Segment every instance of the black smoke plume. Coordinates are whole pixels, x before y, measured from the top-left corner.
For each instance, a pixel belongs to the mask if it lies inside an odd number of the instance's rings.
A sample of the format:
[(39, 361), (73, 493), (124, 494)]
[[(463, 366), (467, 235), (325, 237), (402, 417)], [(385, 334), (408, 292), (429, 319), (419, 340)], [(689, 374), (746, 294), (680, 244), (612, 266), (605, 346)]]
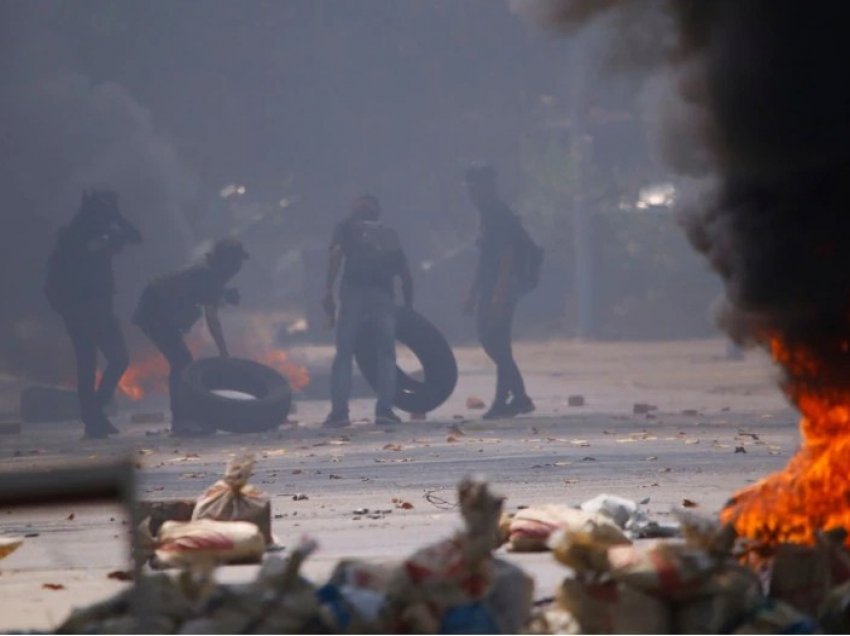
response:
[[(636, 12), (661, 6), (673, 20), (677, 35), (664, 52), (662, 70), (676, 81), (677, 97), (691, 115), (686, 123), (705, 151), (702, 194), (681, 209), (682, 222), (693, 245), (704, 254), (725, 282), (727, 303), (720, 322), (736, 340), (768, 346), (776, 338), (814, 364), (794, 363), (788, 369), (793, 387), (824, 390), (845, 389), (850, 385), (850, 82), (846, 79), (850, 45), (840, 3), (808, 3), (783, 0), (670, 0), (666, 2), (572, 2), (521, 0), (514, 5), (551, 26), (569, 31), (618, 12)], [(693, 175), (693, 164), (686, 171)]]

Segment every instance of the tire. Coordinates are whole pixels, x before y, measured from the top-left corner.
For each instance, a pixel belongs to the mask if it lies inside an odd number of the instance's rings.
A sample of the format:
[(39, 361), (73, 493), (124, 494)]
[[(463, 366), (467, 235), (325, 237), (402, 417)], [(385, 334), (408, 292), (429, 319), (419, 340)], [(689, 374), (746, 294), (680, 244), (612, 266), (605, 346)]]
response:
[[(440, 406), (451, 396), (457, 383), (458, 371), (456, 360), (451, 347), (438, 329), (418, 312), (400, 306), (396, 310), (396, 340), (409, 348), (422, 364), (422, 380), (413, 377), (397, 367), (397, 386), (394, 404), (397, 408), (410, 413), (426, 413)], [(355, 358), (361, 373), (374, 390), (377, 385), (377, 361), (375, 337), (366, 324), (358, 334)]]
[[(287, 380), (274, 369), (250, 360), (237, 358), (207, 358), (195, 361), (186, 368), (181, 377), (180, 398), (187, 417), (205, 427), (215, 428), (234, 433), (262, 432), (276, 428), (287, 419), (291, 405), (291, 391)], [(215, 394), (215, 390), (232, 390), (252, 395), (257, 399), (239, 399)]]

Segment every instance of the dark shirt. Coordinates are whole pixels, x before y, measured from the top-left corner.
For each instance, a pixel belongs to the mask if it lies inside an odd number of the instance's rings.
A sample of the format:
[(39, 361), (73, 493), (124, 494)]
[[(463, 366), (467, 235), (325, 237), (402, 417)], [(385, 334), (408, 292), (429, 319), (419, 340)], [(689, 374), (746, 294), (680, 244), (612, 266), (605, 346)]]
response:
[(220, 304), (227, 281), (204, 262), (158, 278), (149, 284), (143, 292), (134, 316), (134, 321), (140, 325), (150, 327), (165, 326), (187, 332), (202, 315), (201, 306)]
[(394, 277), (401, 274), (406, 266), (406, 259), (395, 231), (381, 224), (361, 221), (353, 218), (348, 218), (339, 223), (334, 230), (331, 247), (338, 246), (342, 249), (345, 258), (342, 284), (354, 287), (377, 287), (393, 293)]
[(67, 227), (59, 231), (55, 246), (49, 257), (45, 292), (52, 307), (62, 314), (95, 303), (103, 303), (110, 304), (115, 293), (115, 288), (112, 258), (114, 253), (109, 245), (99, 246), (94, 243), (98, 237), (87, 237)]
[(516, 248), (517, 242), (521, 234), (521, 222), (515, 213), (504, 203), (498, 201), (491, 204), (482, 212), (479, 236), (477, 242), (479, 249), (479, 255), (476, 278), (480, 295), (489, 296), (494, 292), (498, 279), (502, 259), (508, 248)]

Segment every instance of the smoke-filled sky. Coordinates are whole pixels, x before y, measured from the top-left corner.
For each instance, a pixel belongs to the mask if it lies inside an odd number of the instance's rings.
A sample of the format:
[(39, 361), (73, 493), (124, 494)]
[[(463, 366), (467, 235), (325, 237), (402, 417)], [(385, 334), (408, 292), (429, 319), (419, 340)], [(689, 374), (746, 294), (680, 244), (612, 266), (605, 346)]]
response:
[[(572, 31), (604, 15), (636, 14), (648, 7), (668, 15), (674, 36), (667, 50), (665, 70), (674, 88), (671, 98), (686, 118), (666, 117), (665, 124), (680, 133), (680, 148), (689, 138), (700, 151), (698, 161), (670, 161), (673, 168), (702, 178), (700, 193), (680, 209), (690, 240), (724, 279), (727, 299), (722, 323), (738, 339), (768, 346), (780, 340), (791, 356), (786, 365), (789, 392), (793, 397), (817, 391), (844, 404), (850, 379), (850, 141), (850, 88), (845, 67), (850, 49), (839, 3), (805, 3), (788, 0), (669, 0), (657, 2), (593, 2), (569, 0), (519, 1), (515, 4), (544, 24)], [(643, 18), (635, 24), (648, 26)]]
[[(597, 56), (608, 56), (590, 39), (566, 41), (544, 33), (510, 3), (490, 0), (359, 0), (355, 3), (318, 0), (207, 0), (189, 3), (166, 0), (4, 0), (0, 5), (0, 184), (5, 195), (0, 243), (0, 327), (3, 331), (0, 368), (23, 371), (56, 347), (60, 324), (50, 315), (41, 293), (46, 256), (57, 228), (74, 214), (82, 188), (105, 184), (118, 190), (123, 210), (141, 229), (147, 241), (116, 259), (119, 314), (126, 319), (145, 281), (196, 256), (204, 242), (240, 227), (247, 245), (257, 254), (242, 276), (243, 298), (254, 307), (272, 301), (291, 250), (306, 244), (322, 246), (354, 194), (376, 193), (415, 261), (438, 256), (471, 241), (478, 221), (465, 196), (459, 176), (469, 159), (486, 159), (499, 167), (506, 196), (513, 201), (524, 186), (523, 148), (528, 140), (564, 125), (576, 96), (572, 78), (578, 56), (585, 60), (582, 106), (601, 122), (595, 151), (609, 167), (628, 161), (644, 173), (664, 174), (651, 159), (641, 126), (627, 124), (645, 103), (631, 70), (612, 74), (595, 73)], [(605, 63), (626, 68), (635, 54), (657, 56), (656, 42), (636, 29), (626, 35), (625, 55), (614, 52)], [(224, 200), (217, 194), (230, 183), (246, 187), (244, 196)]]

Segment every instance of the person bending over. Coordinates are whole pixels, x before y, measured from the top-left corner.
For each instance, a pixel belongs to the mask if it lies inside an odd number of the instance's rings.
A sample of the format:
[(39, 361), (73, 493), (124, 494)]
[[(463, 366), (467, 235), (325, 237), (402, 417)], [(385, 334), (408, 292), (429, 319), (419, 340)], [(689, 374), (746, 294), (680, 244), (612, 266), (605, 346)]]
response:
[(134, 315), (134, 321), (169, 362), (169, 392), (172, 417), (172, 434), (180, 436), (200, 435), (208, 432), (201, 422), (194, 422), (187, 415), (180, 399), (179, 384), (182, 372), (192, 361), (192, 355), (183, 337), (203, 314), (220, 356), (227, 358), (229, 354), (218, 314), (219, 306), (226, 303), (236, 305), (239, 301), (238, 289), (224, 287), (240, 270), (248, 254), (240, 241), (234, 238), (226, 238), (215, 243), (202, 262), (160, 277), (148, 284), (143, 291)]

